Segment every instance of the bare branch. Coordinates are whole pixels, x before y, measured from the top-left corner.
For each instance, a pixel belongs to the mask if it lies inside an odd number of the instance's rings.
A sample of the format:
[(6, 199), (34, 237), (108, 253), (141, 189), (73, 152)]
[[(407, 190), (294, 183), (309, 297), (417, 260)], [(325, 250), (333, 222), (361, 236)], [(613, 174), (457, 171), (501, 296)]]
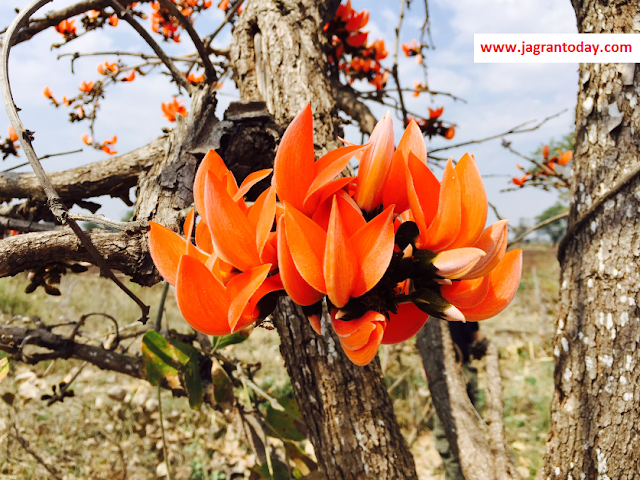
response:
[[(147, 172), (152, 166), (164, 157), (166, 148), (166, 137), (160, 137), (149, 144), (125, 154), (62, 171), (48, 173), (52, 185), (63, 201), (87, 198), (104, 195), (119, 197), (124, 194), (128, 195), (129, 190), (136, 185), (140, 175)], [(43, 190), (35, 173), (0, 173), (0, 189), (4, 198), (45, 198)]]
[(128, 22), (153, 50), (169, 70), (173, 78), (179, 86), (182, 86), (191, 95), (195, 91), (193, 87), (182, 73), (177, 68), (162, 49), (152, 37), (122, 5), (116, 0), (106, 0), (106, 3), (113, 7), (118, 16)]
[(51, 222), (44, 222), (40, 223), (32, 221), (16, 219), (3, 216), (0, 216), (0, 228), (9, 229), (25, 232), (31, 232), (48, 231), (61, 228), (59, 225)]
[(343, 85), (338, 79), (332, 79), (333, 92), (336, 103), (340, 109), (355, 120), (359, 124), (361, 132), (371, 134), (377, 122), (376, 118), (371, 112), (368, 106), (359, 100), (356, 92), (351, 86)]
[(437, 148), (430, 151), (429, 153), (433, 153), (468, 145), (481, 143), (512, 134), (516, 134), (529, 132), (537, 130), (550, 120), (559, 116), (567, 111), (567, 109), (563, 109), (563, 110), (545, 118), (531, 127), (525, 128), (524, 127), (534, 122), (533, 120), (513, 127), (505, 132), (487, 137), (477, 140), (472, 140), (453, 145)]
[(403, 124), (408, 125), (408, 116), (404, 101), (403, 94), (399, 79), (398, 70), (398, 53), (400, 46), (400, 33), (403, 21), (406, 2), (406, 0), (401, 0), (399, 19), (395, 34), (396, 32), (394, 47), (394, 61), (392, 69), (392, 74), (396, 83), (403, 119)]
[[(0, 277), (12, 276), (18, 273), (40, 267), (53, 262), (93, 262), (93, 259), (83, 247), (80, 242), (69, 228), (47, 232), (29, 233), (0, 240)], [(155, 284), (160, 278), (154, 268), (148, 253), (148, 247), (145, 235), (131, 235), (94, 230), (86, 233), (99, 252), (107, 258), (106, 262), (109, 267), (130, 276), (135, 282), (148, 286)]]
[(211, 62), (207, 53), (207, 50), (199, 36), (193, 27), (192, 23), (182, 14), (171, 0), (160, 0), (160, 3), (168, 10), (170, 15), (178, 19), (182, 27), (186, 30), (190, 37), (204, 64), (207, 80), (211, 82), (215, 82), (217, 78), (216, 72)]
[[(70, 151), (52, 154), (48, 154), (43, 156), (38, 159), (41, 161), (50, 158), (60, 156), (83, 152), (81, 148), (76, 150)], [(4, 173), (9, 172), (22, 167), (29, 165), (29, 162), (24, 162), (24, 163), (16, 165), (7, 169), (0, 171), (0, 173)]]
[(569, 212), (567, 211), (550, 218), (537, 224), (529, 229), (519, 236), (515, 238), (515, 239), (508, 243), (508, 247), (516, 244), (523, 240), (527, 236), (537, 230), (556, 221), (560, 220), (569, 216)]
[(209, 49), (212, 42), (217, 36), (221, 31), (227, 23), (229, 23), (231, 19), (236, 13), (242, 4), (244, 0), (236, 0), (231, 6), (228, 10), (226, 15), (223, 21), (219, 27), (210, 35), (206, 39), (205, 44), (205, 48)]
[[(16, 17), (9, 27), (5, 35), (0, 56), (0, 80), (3, 98), (8, 115), (28, 159), (35, 173), (47, 196), (49, 207), (60, 223), (68, 224), (99, 267), (103, 275), (107, 276), (127, 294), (140, 308), (142, 313), (141, 320), (144, 324), (148, 316), (149, 308), (119, 280), (115, 276), (76, 221), (68, 217), (68, 211), (46, 174), (32, 146), (33, 133), (25, 129), (18, 115), (17, 108), (13, 100), (8, 71), (9, 55), (13, 40), (21, 26), (25, 24), (34, 13), (52, 0), (35, 0)], [(109, 0), (116, 3), (115, 0)], [(125, 12), (130, 17), (132, 16)]]

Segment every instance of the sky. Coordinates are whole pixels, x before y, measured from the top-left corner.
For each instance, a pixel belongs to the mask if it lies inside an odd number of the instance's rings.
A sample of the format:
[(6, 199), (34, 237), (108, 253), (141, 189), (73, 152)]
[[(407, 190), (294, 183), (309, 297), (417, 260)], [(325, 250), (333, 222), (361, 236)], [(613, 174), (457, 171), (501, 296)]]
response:
[[(528, 154), (553, 138), (557, 139), (572, 131), (578, 81), (577, 64), (473, 64), (473, 33), (578, 33), (570, 0), (431, 0), (429, 4), (433, 47), (426, 56), (429, 89), (450, 93), (466, 101), (457, 101), (445, 96), (405, 96), (408, 110), (426, 115), (429, 108), (445, 107), (443, 119), (457, 126), (454, 140), (435, 139), (426, 143), (429, 150), (499, 134), (525, 122), (540, 120), (566, 109), (564, 113), (533, 132), (506, 137), (515, 149)], [(39, 156), (83, 148), (82, 153), (43, 160), (45, 170), (61, 170), (106, 158), (105, 154), (81, 143), (81, 135), (88, 130), (85, 123), (69, 123), (68, 109), (52, 107), (41, 91), (47, 84), (57, 98), (76, 95), (80, 81), (98, 80), (97, 63), (115, 60), (116, 56), (78, 58), (71, 73), (69, 57), (57, 58), (62, 53), (119, 51), (152, 53), (150, 49), (127, 24), (121, 21), (117, 28), (110, 27), (90, 33), (58, 49), (50, 49), (63, 38), (51, 29), (12, 49), (9, 74), (16, 104), (22, 109), (20, 115), (26, 128), (35, 131), (34, 149)], [(160, 103), (170, 101), (177, 91), (163, 74), (152, 74), (129, 83), (120, 83), (109, 90), (101, 105), (94, 138), (99, 141), (118, 135), (116, 150), (123, 153), (144, 145), (161, 134), (161, 128), (172, 128), (162, 116)], [(522, 219), (531, 219), (556, 202), (557, 194), (528, 189), (504, 193), (499, 191), (510, 187), (510, 178), (490, 175), (519, 175), (515, 164), (520, 160), (501, 146), (501, 139), (444, 151), (437, 155), (459, 158), (466, 152), (474, 154), (485, 180), (489, 200), (497, 206), (501, 215), (516, 224)], [(395, 33), (399, 15), (399, 0), (351, 0), (354, 9), (370, 11), (369, 40), (384, 38), (389, 54), (383, 65), (391, 68)], [(424, 2), (413, 0), (405, 16), (401, 37), (402, 44), (417, 38), (424, 19)], [(399, 62), (400, 80), (404, 88), (412, 86), (414, 79), (423, 80), (422, 69), (414, 60), (401, 55)], [(199, 32), (212, 32), (221, 22), (224, 14), (213, 6), (194, 25)], [(30, 2), (24, 0), (3, 0), (0, 5), (0, 26), (5, 27), (15, 16), (14, 7), (23, 8)], [(231, 79), (226, 79), (220, 93), (217, 114), (221, 117), (229, 102), (240, 99)], [(98, 212), (119, 220), (128, 209), (120, 200), (101, 198), (102, 209)], [(185, 34), (180, 44), (159, 42), (172, 56), (194, 51)], [(226, 27), (214, 42), (214, 48), (227, 46), (231, 38), (230, 28)], [(0, 171), (26, 160), (23, 155), (0, 163)], [(76, 2), (55, 0), (43, 10), (57, 10)], [(346, 128), (347, 140), (360, 142), (360, 135), (356, 128)], [(370, 106), (376, 118), (381, 118), (388, 108), (375, 103)], [(0, 136), (4, 137), (8, 118), (3, 110), (0, 114)], [(394, 116), (396, 144), (402, 133), (401, 120)], [(128, 66), (138, 62), (134, 58), (121, 57)], [(363, 84), (363, 90), (371, 90), (371, 86)], [(18, 171), (30, 171), (28, 166)]]

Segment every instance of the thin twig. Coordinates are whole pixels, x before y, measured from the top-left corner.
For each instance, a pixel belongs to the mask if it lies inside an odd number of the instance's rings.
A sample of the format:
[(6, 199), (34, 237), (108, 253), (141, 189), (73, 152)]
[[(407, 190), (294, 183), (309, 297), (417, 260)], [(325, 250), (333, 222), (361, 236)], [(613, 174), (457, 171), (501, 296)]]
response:
[(201, 39), (193, 27), (192, 23), (182, 14), (171, 0), (159, 0), (163, 7), (167, 9), (170, 15), (176, 18), (189, 35), (199, 55), (203, 62), (207, 80), (212, 83), (217, 80), (217, 74), (210, 60), (205, 47)]
[(398, 72), (398, 53), (400, 46), (400, 35), (402, 24), (403, 23), (406, 0), (401, 0), (399, 19), (395, 34), (396, 32), (394, 47), (394, 61), (392, 69), (392, 75), (394, 78), (397, 88), (403, 119), (403, 124), (408, 125), (408, 116), (404, 101), (402, 89), (400, 83)]
[[(72, 151), (43, 155), (45, 156), (39, 158), (40, 161), (53, 157), (71, 154), (78, 153), (79, 153), (83, 151), (83, 149), (78, 149)], [(24, 163), (14, 166), (4, 170), (0, 171), (0, 173), (6, 173), (30, 164), (30, 162), (24, 162)]]
[(508, 135), (512, 134), (516, 134), (534, 131), (538, 129), (550, 120), (559, 116), (567, 111), (567, 109), (563, 109), (563, 110), (545, 118), (541, 121), (533, 126), (528, 128), (523, 128), (527, 125), (531, 124), (535, 120), (528, 121), (514, 127), (513, 127), (505, 132), (477, 140), (473, 140), (453, 145), (433, 149), (430, 153), (446, 150), (468, 145), (481, 143)]
[(242, 4), (244, 0), (236, 0), (235, 4), (232, 4), (227, 13), (223, 21), (219, 27), (210, 35), (206, 39), (205, 44), (205, 48), (209, 49), (212, 42), (221, 31), (227, 23), (229, 23), (231, 19), (235, 14), (239, 8)]
[(68, 216), (74, 220), (94, 223), (120, 231), (132, 233), (146, 232), (149, 227), (147, 221), (133, 221), (125, 222), (112, 220), (100, 215), (69, 212)]
[(165, 281), (163, 287), (158, 307), (158, 311), (156, 316), (155, 327), (154, 325), (155, 331), (159, 332), (161, 329), (161, 323), (164, 311), (164, 307), (169, 288), (169, 283)]
[(43, 188), (47, 197), (49, 208), (60, 223), (69, 225), (99, 267), (104, 276), (108, 277), (117, 285), (133, 300), (138, 304), (142, 313), (140, 320), (144, 323), (147, 319), (149, 307), (145, 304), (119, 280), (115, 276), (88, 237), (73, 218), (69, 218), (69, 213), (45, 172), (32, 146), (33, 132), (26, 130), (20, 119), (13, 99), (8, 72), (8, 61), (13, 40), (20, 28), (26, 24), (31, 16), (52, 0), (34, 0), (29, 6), (20, 12), (9, 27), (3, 39), (0, 60), (0, 80), (5, 107), (11, 123), (15, 130), (22, 146), (35, 174)]
[(502, 146), (511, 152), (519, 157), (532, 163), (537, 167), (541, 169), (547, 176), (551, 176), (557, 178), (560, 183), (566, 188), (570, 188), (569, 181), (561, 174), (536, 160), (521, 153), (511, 147), (511, 143), (507, 141), (503, 141)]
[(28, 232), (49, 231), (61, 228), (61, 226), (51, 222), (41, 222), (17, 219), (4, 216), (0, 216), (0, 228), (9, 229), (24, 232)]
[(11, 436), (15, 438), (24, 450), (28, 453), (53, 476), (56, 480), (62, 480), (62, 478), (57, 470), (52, 466), (47, 464), (29, 445), (28, 441), (21, 436), (18, 431), (17, 427), (14, 424), (15, 433), (10, 433)]
[(527, 236), (535, 231), (548, 225), (554, 222), (562, 219), (568, 217), (569, 212), (567, 211), (550, 218), (537, 224), (529, 229), (519, 236), (515, 238), (515, 239), (508, 243), (508, 247), (517, 244)]
[(122, 18), (131, 25), (153, 50), (169, 70), (172, 76), (178, 85), (183, 87), (190, 95), (194, 92), (194, 88), (182, 73), (177, 68), (153, 38), (117, 0), (106, 0), (114, 9), (120, 18)]
[(164, 461), (167, 473), (166, 476), (167, 480), (171, 480), (171, 476), (169, 464), (168, 452), (166, 444), (165, 432), (163, 419), (161, 394), (162, 388), (159, 382), (157, 386), (158, 406), (159, 419), (161, 430), (161, 434), (163, 445), (163, 449)]
[(499, 213), (496, 206), (493, 203), (489, 202), (488, 201), (488, 206), (492, 209), (498, 220), (503, 220), (503, 218)]

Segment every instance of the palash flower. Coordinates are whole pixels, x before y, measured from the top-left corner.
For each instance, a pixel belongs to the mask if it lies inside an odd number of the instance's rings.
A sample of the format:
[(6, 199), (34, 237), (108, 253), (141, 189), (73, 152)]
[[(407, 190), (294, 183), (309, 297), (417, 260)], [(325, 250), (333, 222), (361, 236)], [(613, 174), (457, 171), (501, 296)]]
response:
[(65, 37), (75, 35), (76, 33), (75, 20), (67, 20), (65, 19), (58, 24), (55, 28), (56, 31)]
[(161, 105), (164, 117), (171, 122), (176, 122), (176, 115), (181, 115), (186, 118), (187, 112), (186, 108), (183, 105), (183, 101), (178, 101), (175, 96), (172, 101)]
[(87, 82), (83, 81), (79, 86), (79, 90), (86, 93), (90, 93), (93, 89), (94, 87), (94, 83), (93, 81)]
[[(266, 175), (264, 171), (245, 180), (240, 188), (236, 186), (235, 179), (215, 152), (210, 151), (199, 168), (194, 186), (194, 196), (199, 209), (207, 223), (200, 222), (195, 228), (193, 209), (185, 221), (184, 230), (187, 241), (166, 227), (150, 221), (149, 245), (152, 257), (160, 273), (170, 284), (175, 285), (178, 305), (184, 317), (196, 330), (213, 335), (225, 335), (246, 327), (260, 317), (259, 301), (267, 294), (283, 289), (278, 275), (269, 276), (273, 266), (253, 256), (254, 251), (264, 250), (275, 214), (275, 193), (273, 187), (264, 192), (252, 206), (247, 207), (242, 196), (256, 183)], [(238, 240), (240, 234), (253, 237), (253, 245), (245, 238), (240, 239), (242, 245), (236, 246), (238, 251), (231, 254), (228, 262), (224, 259), (231, 248), (231, 242)], [(194, 227), (196, 231), (196, 246), (190, 242)], [(230, 231), (233, 238), (228, 237)]]
[[(313, 330), (321, 334), (322, 300), (326, 297), (332, 326), (346, 355), (357, 365), (365, 365), (373, 359), (381, 343), (399, 343), (417, 333), (431, 315), (453, 321), (478, 321), (495, 315), (507, 306), (517, 291), (521, 268), (521, 251), (507, 251), (506, 221), (499, 221), (486, 228), (487, 198), (474, 158), (466, 154), (455, 166), (449, 161), (439, 182), (426, 165), (426, 149), (419, 125), (410, 122), (395, 150), (390, 114), (377, 124), (366, 146), (351, 145), (333, 151), (315, 161), (312, 113), (307, 105), (286, 130), (275, 158), (272, 185), (248, 206), (243, 197), (251, 187), (270, 173), (266, 170), (249, 175), (240, 188), (222, 160), (213, 150), (204, 158), (196, 174), (193, 191), (196, 208), (203, 219), (195, 226), (192, 212), (184, 225), (186, 240), (162, 226), (152, 222), (149, 240), (151, 254), (161, 274), (176, 287), (178, 304), (188, 323), (201, 332), (217, 335), (229, 334), (268, 314), (264, 295), (284, 290), (293, 301), (304, 307)], [(357, 178), (336, 178), (354, 155), (361, 162)], [(196, 245), (190, 243), (194, 228)]]

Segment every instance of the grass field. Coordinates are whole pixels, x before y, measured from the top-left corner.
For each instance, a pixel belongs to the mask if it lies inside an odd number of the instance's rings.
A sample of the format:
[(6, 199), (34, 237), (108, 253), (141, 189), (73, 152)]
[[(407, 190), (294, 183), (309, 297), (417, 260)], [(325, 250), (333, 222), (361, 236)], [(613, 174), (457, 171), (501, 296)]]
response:
[[(73, 360), (58, 360), (33, 366), (12, 362), (9, 374), (0, 387), (0, 478), (29, 479), (54, 478), (34, 457), (53, 467), (62, 479), (144, 479), (162, 477), (165, 462), (160, 431), (157, 390), (147, 383), (89, 366), (84, 367), (73, 383), (74, 397), (49, 407), (39, 398), (64, 380), (69, 380), (83, 364)], [(558, 290), (558, 267), (554, 252), (546, 245), (526, 245), (523, 276), (519, 291), (512, 305), (500, 315), (481, 324), (481, 330), (499, 347), (504, 390), (506, 432), (511, 454), (523, 478), (534, 478), (542, 463), (545, 439), (550, 423), (549, 405), (553, 391), (553, 365), (551, 349), (555, 304)], [(228, 425), (220, 415), (206, 406), (199, 411), (191, 410), (185, 398), (174, 398), (164, 391), (162, 398), (170, 470), (174, 479), (213, 480), (248, 478), (254, 459), (234, 425)], [(90, 275), (69, 275), (62, 278), (60, 297), (47, 296), (41, 289), (30, 295), (25, 294), (26, 274), (0, 280), (0, 322), (19, 326), (33, 326), (33, 317), (39, 317), (47, 325), (77, 321), (81, 315), (90, 312), (105, 312), (117, 318), (121, 329), (135, 328), (138, 312), (134, 304), (108, 281)], [(412, 341), (381, 349), (381, 360), (400, 424), (414, 452), (421, 480), (443, 478), (440, 460), (430, 433), (433, 417), (426, 380)], [(245, 343), (227, 348), (238, 358), (263, 363), (256, 377), (261, 388), (270, 393), (287, 391), (290, 386), (278, 348), (277, 333), (257, 328)], [(83, 327), (89, 341), (103, 337), (113, 325), (96, 316)], [(132, 289), (152, 308), (151, 318), (155, 317), (161, 286), (146, 289), (132, 284)], [(171, 328), (188, 331), (170, 294), (166, 306), (166, 318)], [(480, 408), (483, 403), (484, 369), (480, 360)], [(29, 446), (24, 448), (15, 438), (13, 425)], [(130, 352), (139, 350), (140, 336), (131, 341)], [(56, 328), (56, 333), (70, 332), (71, 326)]]

